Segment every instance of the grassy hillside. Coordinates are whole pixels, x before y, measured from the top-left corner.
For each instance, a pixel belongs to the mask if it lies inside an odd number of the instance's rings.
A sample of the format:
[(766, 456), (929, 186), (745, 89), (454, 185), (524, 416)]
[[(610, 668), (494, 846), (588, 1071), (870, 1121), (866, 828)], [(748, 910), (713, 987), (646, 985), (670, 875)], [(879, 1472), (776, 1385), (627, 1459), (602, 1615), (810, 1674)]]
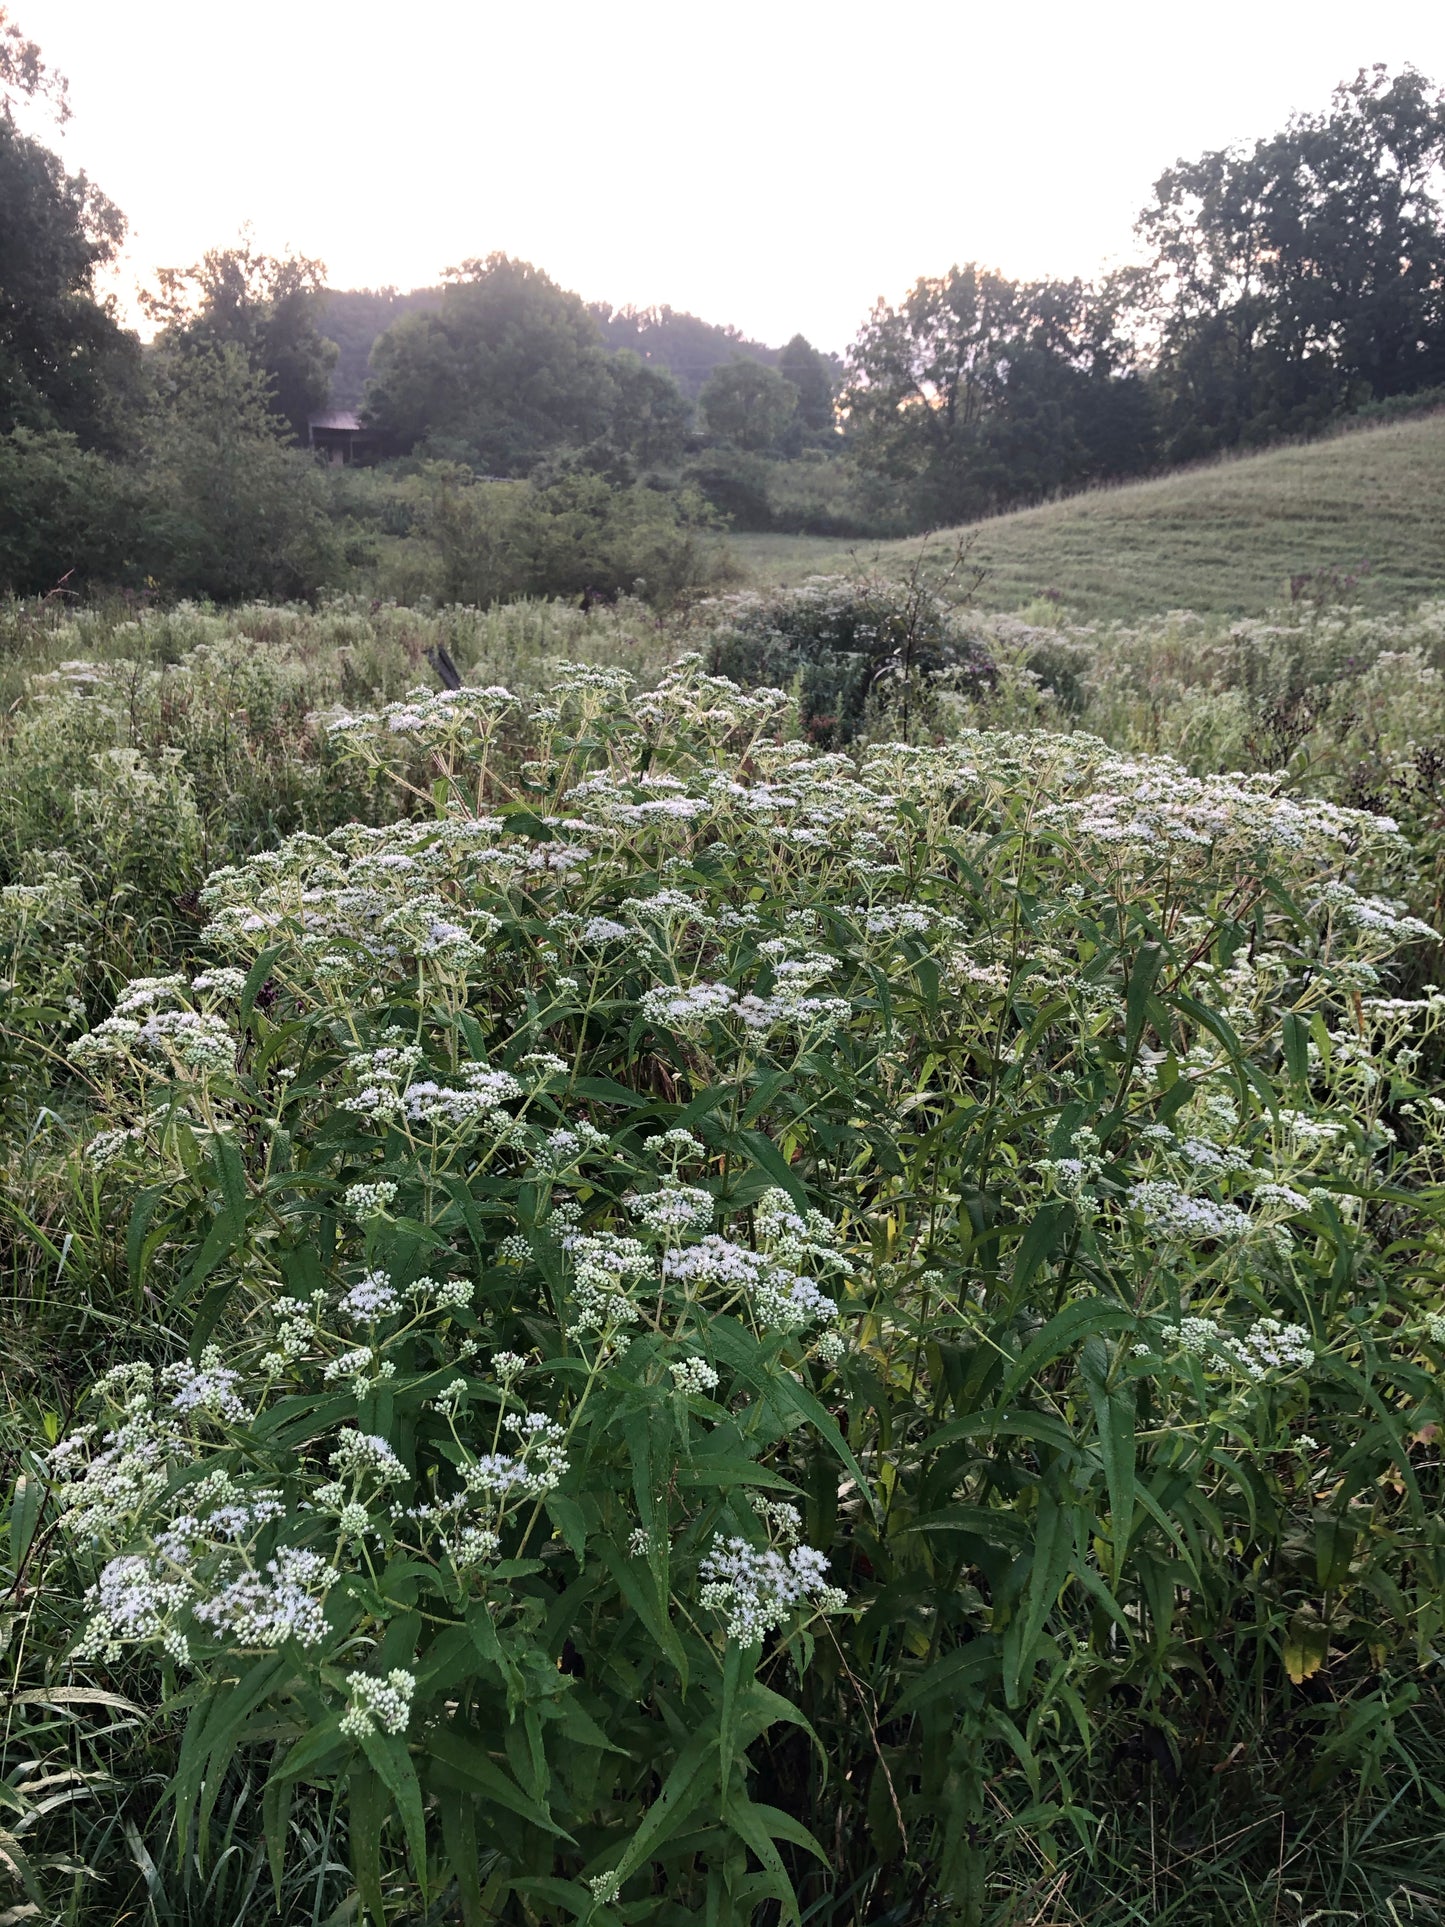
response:
[[(991, 571), (979, 599), (989, 607), (1017, 608), (1047, 594), (1084, 618), (1139, 618), (1173, 607), (1220, 614), (1260, 613), (1284, 599), (1291, 574), (1371, 564), (1361, 595), (1367, 607), (1397, 607), (1445, 590), (1445, 414), (1444, 410), (1428, 417), (1358, 431), (1321, 442), (1269, 451), (1003, 516), (975, 526), (973, 557)], [(820, 538), (752, 536), (731, 538), (737, 556), (758, 579), (786, 581), (845, 566), (850, 555), (892, 563), (916, 555), (918, 542), (879, 545)]]

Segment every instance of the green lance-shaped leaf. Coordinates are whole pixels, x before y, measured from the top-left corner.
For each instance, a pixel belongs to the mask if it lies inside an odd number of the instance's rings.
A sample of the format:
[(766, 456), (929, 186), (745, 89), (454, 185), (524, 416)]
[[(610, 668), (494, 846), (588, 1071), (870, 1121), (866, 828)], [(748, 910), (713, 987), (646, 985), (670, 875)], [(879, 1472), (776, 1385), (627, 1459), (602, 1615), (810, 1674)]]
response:
[(1117, 1586), (1132, 1531), (1136, 1482), (1135, 1415), (1133, 1389), (1125, 1384), (1109, 1386), (1110, 1354), (1104, 1339), (1096, 1335), (1087, 1339), (1080, 1353), (1080, 1369), (1093, 1407), (1110, 1505), (1115, 1582)]
[(1032, 1558), (1020, 1606), (1005, 1632), (1003, 1650), (1003, 1672), (1006, 1701), (1013, 1708), (1022, 1703), (1022, 1687), (1032, 1667), (1048, 1616), (1057, 1604), (1059, 1594), (1069, 1571), (1074, 1552), (1073, 1511), (1046, 1485), (1040, 1491)]

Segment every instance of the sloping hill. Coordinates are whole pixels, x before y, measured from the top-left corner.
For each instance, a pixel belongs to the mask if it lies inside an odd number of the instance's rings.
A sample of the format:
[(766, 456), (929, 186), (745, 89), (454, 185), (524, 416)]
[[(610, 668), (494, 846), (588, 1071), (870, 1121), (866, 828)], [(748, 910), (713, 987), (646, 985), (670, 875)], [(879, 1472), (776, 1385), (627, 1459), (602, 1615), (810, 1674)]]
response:
[[(1221, 614), (1257, 614), (1288, 599), (1291, 575), (1370, 565), (1358, 591), (1366, 606), (1395, 607), (1445, 592), (1445, 414), (1444, 410), (1424, 417), (1358, 430), (1315, 443), (1280, 448), (1015, 513), (931, 539), (930, 551), (949, 549), (959, 534), (972, 538), (971, 558), (990, 570), (978, 600), (994, 608), (1018, 608), (1047, 595), (1083, 618), (1134, 618), (1176, 607)], [(918, 542), (873, 545), (797, 537), (736, 537), (731, 545), (758, 581), (796, 580), (804, 574), (847, 567), (849, 554), (891, 567), (917, 554)]]

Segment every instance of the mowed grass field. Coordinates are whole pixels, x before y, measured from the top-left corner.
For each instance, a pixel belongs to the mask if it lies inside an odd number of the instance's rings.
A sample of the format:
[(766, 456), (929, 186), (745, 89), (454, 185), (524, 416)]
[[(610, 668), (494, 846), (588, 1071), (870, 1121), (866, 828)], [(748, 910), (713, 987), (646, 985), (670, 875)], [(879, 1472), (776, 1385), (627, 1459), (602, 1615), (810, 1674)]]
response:
[[(970, 541), (969, 559), (989, 571), (976, 599), (987, 608), (1016, 609), (1046, 597), (1081, 619), (1136, 619), (1177, 607), (1221, 615), (1262, 613), (1288, 599), (1290, 576), (1332, 569), (1351, 572), (1368, 563), (1359, 596), (1365, 607), (1396, 608), (1445, 591), (1445, 410), (1420, 418), (1352, 432), (1319, 442), (1271, 450), (1006, 515), (927, 539), (929, 552), (950, 555), (960, 534)], [(875, 563), (891, 570), (917, 556), (921, 541), (870, 543), (828, 537), (732, 536), (728, 543), (750, 576), (760, 584), (797, 581), (810, 574)]]

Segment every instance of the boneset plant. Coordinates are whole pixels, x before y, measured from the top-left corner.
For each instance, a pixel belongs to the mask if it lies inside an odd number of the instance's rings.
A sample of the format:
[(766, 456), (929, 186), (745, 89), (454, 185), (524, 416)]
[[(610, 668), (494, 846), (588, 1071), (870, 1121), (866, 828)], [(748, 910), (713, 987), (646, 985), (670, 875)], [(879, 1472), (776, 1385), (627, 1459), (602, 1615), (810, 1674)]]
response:
[(131, 1197), (131, 1263), (192, 1327), (190, 1356), (106, 1373), (92, 1419), (47, 1454), (53, 1508), (87, 1586), (71, 1663), (97, 1679), (148, 1651), (185, 1723), (172, 1792), (185, 1851), (199, 1854), (236, 1761), (259, 1761), (277, 1897), (297, 1790), (344, 1794), (356, 1895), (370, 1919), (638, 1922), (913, 1919), (977, 1922), (1020, 1841), (1052, 1865), (1058, 1829), (1088, 1835), (1077, 1789), (1088, 1761), (1147, 1727), (1180, 1771), (1228, 1787), (1244, 1718), (1266, 1760), (1292, 1695), (1309, 1694), (1314, 1782), (1378, 1775), (1386, 1725), (1441, 1626), (1435, 1458), (1444, 1105), (1416, 1076), (1445, 999), (1390, 996), (1392, 959), (1431, 936), (1389, 893), (1409, 854), (1379, 818), (1280, 795), (1269, 777), (1194, 778), (1162, 759), (1118, 757), (1092, 738), (969, 733), (944, 748), (881, 747), (858, 761), (791, 741), (779, 691), (743, 692), (687, 663), (641, 697), (618, 672), (574, 667), (541, 702), (492, 688), (416, 696), (333, 726), (347, 752), (414, 788), (424, 758), (433, 815), (291, 840), (209, 879), (209, 968), (138, 981), (70, 1052), (104, 1112), (87, 1156)]

